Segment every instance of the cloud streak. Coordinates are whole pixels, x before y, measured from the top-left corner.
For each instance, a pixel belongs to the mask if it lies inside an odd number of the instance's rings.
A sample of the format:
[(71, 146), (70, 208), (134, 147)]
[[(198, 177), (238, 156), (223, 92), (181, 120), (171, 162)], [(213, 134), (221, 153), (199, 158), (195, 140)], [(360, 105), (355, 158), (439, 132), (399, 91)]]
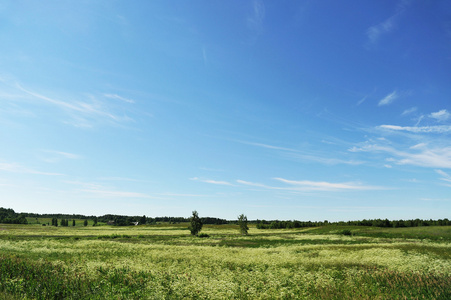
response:
[(389, 94), (379, 101), (378, 106), (383, 106), (391, 104), (393, 101), (399, 97), (396, 90)]
[(382, 22), (376, 25), (372, 26), (368, 28), (366, 33), (370, 43), (373, 44), (377, 43), (381, 36), (385, 34), (389, 33), (394, 29), (395, 19), (396, 19), (396, 15), (390, 17)]
[(415, 133), (447, 133), (451, 132), (451, 125), (426, 126), (420, 126), (422, 127), (414, 126), (407, 126), (387, 125), (381, 125), (376, 128), (394, 131), (403, 131)]
[(64, 174), (57, 173), (45, 172), (39, 171), (25, 167), (15, 163), (0, 163), (0, 170), (3, 171), (15, 173), (26, 174), (44, 175), (49, 176), (61, 176)]
[(386, 19), (380, 23), (376, 25), (369, 27), (366, 32), (367, 37), (369, 43), (373, 45), (378, 43), (381, 38), (385, 35), (389, 34), (394, 31), (399, 18), (409, 6), (411, 1), (404, 0), (399, 2), (396, 8), (396, 13)]
[(114, 99), (129, 103), (135, 103), (135, 101), (127, 98), (122, 97), (116, 94), (104, 94), (104, 97), (112, 99)]
[[(95, 97), (91, 96), (91, 102), (82, 101), (68, 102), (46, 96), (27, 89), (16, 83), (15, 87), (27, 95), (43, 101), (68, 113), (72, 116), (73, 122), (65, 122), (77, 127), (92, 127), (92, 123), (104, 119), (116, 123), (127, 121), (131, 121), (132, 119), (126, 116), (119, 116), (109, 110), (109, 106), (103, 101)], [(129, 103), (134, 103), (134, 101), (114, 94), (103, 94), (103, 96), (107, 98), (116, 99)]]
[(352, 182), (340, 183), (334, 183), (322, 181), (314, 181), (304, 180), (298, 181), (294, 180), (290, 180), (282, 178), (274, 178), (274, 179), (287, 184), (293, 186), (295, 190), (308, 191), (332, 191), (355, 190), (372, 190), (383, 189), (380, 187), (363, 185), (359, 183)]
[(80, 159), (83, 157), (82, 156), (75, 154), (66, 152), (50, 150), (42, 150), (43, 153), (45, 153), (45, 157), (42, 158), (43, 161), (50, 163), (55, 163), (60, 161), (63, 159), (68, 159), (73, 160)]
[(341, 191), (346, 191), (371, 190), (375, 190), (386, 189), (382, 187), (365, 185), (358, 183), (354, 182), (336, 183), (321, 181), (299, 180), (290, 180), (278, 177), (276, 177), (272, 179), (283, 183), (289, 186), (271, 186), (259, 183), (252, 182), (241, 180), (237, 180), (237, 183), (248, 186), (262, 188), (266, 189), (286, 191), (295, 192), (318, 192)]
[(194, 178), (190, 178), (190, 180), (202, 182), (217, 185), (231, 186), (233, 185), (229, 182), (225, 181), (220, 181), (208, 179), (203, 179), (196, 177), (192, 177)]
[(414, 153), (405, 151), (401, 151), (389, 146), (383, 146), (375, 144), (359, 147), (354, 147), (348, 150), (354, 152), (374, 152), (387, 153), (397, 158), (388, 158), (392, 161), (399, 165), (411, 165), (430, 168), (451, 168), (451, 147), (447, 147), (427, 148), (425, 144), (421, 147), (411, 147), (411, 150), (417, 151)]

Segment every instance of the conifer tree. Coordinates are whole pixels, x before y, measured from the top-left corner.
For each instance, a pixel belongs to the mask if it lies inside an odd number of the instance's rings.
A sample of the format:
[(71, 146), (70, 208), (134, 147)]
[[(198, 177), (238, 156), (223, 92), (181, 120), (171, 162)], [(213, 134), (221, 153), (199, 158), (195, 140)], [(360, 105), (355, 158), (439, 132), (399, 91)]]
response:
[(247, 223), (248, 223), (247, 216), (246, 216), (243, 214), (242, 214), (238, 216), (238, 221), (239, 229), (241, 233), (241, 234), (246, 235), (248, 234), (248, 230), (249, 230)]
[(192, 217), (190, 219), (190, 223), (189, 230), (191, 231), (191, 235), (196, 235), (196, 237), (201, 230), (203, 225), (203, 224), (201, 220), (198, 215), (197, 211), (193, 211), (192, 213)]

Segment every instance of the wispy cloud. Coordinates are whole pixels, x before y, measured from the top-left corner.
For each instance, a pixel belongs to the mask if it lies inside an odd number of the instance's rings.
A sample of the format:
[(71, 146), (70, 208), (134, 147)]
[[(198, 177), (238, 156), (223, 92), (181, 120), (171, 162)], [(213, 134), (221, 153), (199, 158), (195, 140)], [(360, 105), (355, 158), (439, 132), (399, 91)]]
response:
[(28, 174), (44, 175), (51, 176), (60, 176), (64, 174), (39, 171), (25, 167), (19, 164), (13, 163), (0, 163), (0, 170), (3, 171), (15, 173)]
[(354, 147), (348, 150), (354, 152), (375, 152), (386, 153), (395, 156), (389, 159), (399, 165), (411, 165), (432, 168), (451, 168), (451, 147), (443, 147), (429, 148), (425, 145), (422, 147), (416, 147), (409, 149), (410, 151), (403, 150), (405, 151), (398, 150), (394, 147), (375, 144), (369, 144), (362, 147)]
[(373, 44), (377, 43), (381, 36), (385, 34), (390, 33), (394, 28), (395, 20), (397, 16), (398, 15), (395, 15), (390, 17), (382, 22), (376, 25), (372, 26), (368, 28), (366, 33), (370, 43)]
[(450, 175), (447, 173), (441, 170), (437, 169), (438, 170), (435, 170), (437, 174), (441, 175), (442, 177), (440, 179), (446, 182), (447, 182), (446, 186), (451, 186), (451, 175)]
[(256, 183), (242, 180), (236, 180), (237, 183), (244, 185), (255, 187), (257, 187), (269, 189), (278, 189), (275, 187), (273, 187), (265, 185), (260, 183)]
[(73, 160), (82, 158), (82, 156), (75, 154), (66, 152), (50, 150), (44, 150), (40, 151), (45, 155), (41, 159), (46, 162), (53, 163), (59, 162), (63, 159), (69, 159)]
[(122, 97), (116, 94), (104, 94), (103, 93), (104, 97), (112, 99), (120, 100), (124, 102), (131, 103), (135, 103), (135, 101), (127, 98)]
[(415, 133), (447, 133), (451, 132), (451, 125), (428, 126), (423, 126), (419, 127), (415, 126), (407, 126), (387, 125), (381, 125), (376, 128), (394, 131), (405, 131)]
[(274, 190), (296, 192), (332, 191), (369, 190), (375, 190), (386, 189), (382, 187), (363, 185), (364, 184), (353, 182), (339, 183), (335, 183), (323, 181), (319, 181), (299, 180), (301, 181), (291, 180), (277, 177), (272, 179), (281, 182), (289, 186), (271, 186), (259, 183), (252, 182), (241, 180), (237, 180), (237, 183), (248, 186), (261, 188)]
[[(124, 115), (120, 116), (114, 113), (111, 108), (112, 106), (103, 101), (98, 97), (90, 96), (84, 97), (91, 100), (89, 101), (65, 101), (47, 96), (27, 89), (16, 82), (15, 87), (27, 95), (51, 105), (66, 112), (72, 117), (72, 121), (66, 121), (64, 122), (77, 127), (92, 127), (92, 123), (97, 123), (102, 120), (115, 123), (128, 122), (132, 120), (130, 117)], [(104, 97), (117, 99), (125, 102), (132, 103), (133, 100), (127, 99), (114, 94), (103, 94)]]
[(424, 201), (439, 202), (450, 202), (451, 200), (451, 198), (421, 198), (420, 200)]
[(300, 152), (300, 151), (295, 149), (283, 147), (266, 144), (262, 143), (250, 142), (246, 141), (236, 140), (236, 142), (244, 144), (258, 147), (263, 148), (275, 150), (279, 150), (293, 152)]
[(401, 115), (404, 116), (409, 115), (417, 111), (417, 107), (414, 107), (407, 109), (403, 111)]
[(247, 18), (248, 27), (252, 30), (258, 31), (259, 32), (262, 28), (263, 21), (265, 17), (265, 7), (262, 1), (258, 0), (254, 0), (253, 2), (252, 11), (251, 15)]
[(356, 105), (359, 106), (366, 101), (366, 100), (368, 96), (363, 97), (361, 100), (358, 101)]
[(382, 187), (363, 185), (359, 183), (352, 182), (340, 183), (334, 183), (322, 181), (312, 181), (304, 180), (298, 181), (294, 180), (290, 180), (282, 178), (274, 178), (274, 179), (293, 186), (296, 190), (309, 191), (329, 191), (352, 190), (373, 190), (382, 189)]
[(382, 106), (391, 104), (393, 101), (399, 97), (397, 92), (396, 90), (389, 94), (379, 101), (378, 106)]
[(385, 35), (392, 33), (396, 28), (397, 23), (400, 17), (404, 12), (410, 5), (412, 1), (406, 0), (402, 0), (397, 3), (396, 10), (394, 14), (378, 24), (375, 25), (368, 28), (366, 32), (369, 44), (372, 45), (377, 44), (381, 38)]
[(350, 165), (360, 165), (364, 163), (364, 161), (348, 159), (350, 160), (337, 158), (323, 156), (306, 154), (293, 153), (287, 155), (293, 158), (304, 161), (311, 162), (315, 162), (320, 163), (326, 165), (337, 165), (341, 164)]
[(230, 186), (233, 185), (229, 182), (225, 181), (220, 181), (208, 179), (203, 179), (196, 177), (192, 177), (194, 178), (190, 178), (190, 180), (198, 181), (211, 184), (218, 185), (223, 185)]
[(447, 120), (451, 117), (451, 114), (445, 109), (439, 110), (441, 111), (431, 113), (429, 116), (430, 117), (437, 120), (437, 121), (442, 122), (443, 122)]
[[(283, 152), (281, 156), (287, 157), (290, 159), (306, 161), (311, 162), (317, 162), (322, 164), (331, 165), (343, 164), (354, 165), (358, 165), (364, 163), (361, 161), (350, 160), (335, 158), (328, 156), (323, 156), (316, 154), (307, 153), (303, 151), (291, 148), (284, 147), (267, 144), (236, 140), (236, 142), (257, 147), (274, 150), (278, 150)], [(330, 144), (335, 144), (328, 141), (323, 141), (323, 143)]]

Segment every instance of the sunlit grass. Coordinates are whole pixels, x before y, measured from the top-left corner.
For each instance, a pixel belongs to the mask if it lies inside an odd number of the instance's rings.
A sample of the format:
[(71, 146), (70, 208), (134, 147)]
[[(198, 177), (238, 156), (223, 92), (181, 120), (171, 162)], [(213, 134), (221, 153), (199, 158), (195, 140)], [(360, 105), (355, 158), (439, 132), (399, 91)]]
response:
[[(0, 225), (0, 263), (3, 279), (0, 290), (8, 295), (23, 296), (40, 299), (50, 299), (52, 294), (66, 290), (88, 299), (149, 299), (209, 298), (214, 299), (296, 298), (319, 299), (355, 299), (355, 294), (364, 299), (412, 299), (425, 297), (429, 299), (446, 299), (451, 296), (449, 289), (451, 282), (451, 243), (432, 239), (413, 239), (341, 235), (332, 228), (329, 232), (305, 229), (289, 230), (258, 230), (251, 226), (248, 236), (242, 236), (234, 226), (207, 226), (202, 230), (211, 237), (199, 238), (191, 236), (184, 224), (170, 225), (123, 227), (101, 226), (97, 227), (49, 228), (42, 226)], [(77, 299), (68, 292), (61, 296)], [(44, 280), (51, 280), (46, 286)]]

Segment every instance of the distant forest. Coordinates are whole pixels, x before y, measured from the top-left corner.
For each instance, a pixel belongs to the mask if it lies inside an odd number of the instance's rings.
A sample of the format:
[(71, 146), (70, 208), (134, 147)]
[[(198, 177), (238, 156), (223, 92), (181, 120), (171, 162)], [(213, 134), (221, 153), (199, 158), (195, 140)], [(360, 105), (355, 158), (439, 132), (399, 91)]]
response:
[[(157, 217), (153, 218), (144, 216), (129, 216), (108, 214), (101, 216), (88, 216), (77, 214), (48, 214), (26, 213), (16, 213), (13, 209), (0, 207), (0, 223), (7, 224), (28, 224), (27, 218), (45, 218), (52, 219), (52, 225), (58, 225), (57, 220), (62, 220), (65, 227), (69, 225), (68, 220), (93, 220), (95, 226), (100, 222), (106, 224), (117, 226), (126, 226), (138, 224), (141, 225), (147, 224), (168, 223), (173, 224), (190, 222), (190, 218), (180, 217)], [(392, 227), (396, 228), (401, 227), (436, 226), (451, 226), (451, 221), (446, 218), (445, 219), (429, 220), (416, 219), (412, 220), (401, 220), (375, 219), (356, 221), (339, 222), (317, 221), (299, 221), (295, 220), (285, 221), (273, 220), (269, 221), (263, 220), (248, 221), (252, 224), (256, 224), (257, 229), (281, 229), (292, 228), (315, 227), (330, 225), (372, 226), (379, 227)], [(237, 224), (237, 220), (228, 220), (211, 217), (203, 217), (201, 220), (203, 224), (210, 225)]]

